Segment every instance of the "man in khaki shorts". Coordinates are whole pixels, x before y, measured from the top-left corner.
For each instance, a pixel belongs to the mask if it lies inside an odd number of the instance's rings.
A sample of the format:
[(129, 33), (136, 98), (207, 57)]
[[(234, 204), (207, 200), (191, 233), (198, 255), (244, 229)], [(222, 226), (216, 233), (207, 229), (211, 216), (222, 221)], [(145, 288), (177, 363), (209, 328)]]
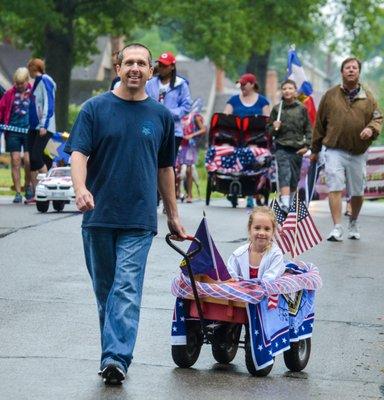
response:
[(325, 148), (325, 170), (327, 185), (329, 189), (329, 203), (334, 227), (326, 239), (330, 241), (343, 241), (343, 228), (341, 224), (342, 206), (342, 191), (346, 185), (348, 193), (351, 198), (352, 216), (351, 214), (348, 230), (348, 239), (361, 239), (357, 221), (358, 216), (362, 207), (365, 183), (366, 167), (366, 151), (373, 141), (380, 133), (383, 121), (383, 117), (372, 94), (360, 84), (359, 79), (361, 68), (361, 63), (357, 58), (351, 57), (344, 60), (341, 65), (342, 84), (329, 89), (323, 96), (318, 111), (311, 146), (312, 153), (311, 160), (316, 161), (323, 144)]

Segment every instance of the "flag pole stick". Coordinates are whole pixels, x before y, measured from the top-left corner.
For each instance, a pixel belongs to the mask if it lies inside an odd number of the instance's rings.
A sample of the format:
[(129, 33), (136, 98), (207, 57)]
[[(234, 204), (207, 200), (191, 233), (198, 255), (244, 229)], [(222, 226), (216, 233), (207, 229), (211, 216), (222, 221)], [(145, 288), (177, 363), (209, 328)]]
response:
[[(281, 117), (283, 102), (283, 100), (281, 100), (279, 104), (278, 113), (276, 121), (279, 122), (281, 121)], [(275, 132), (276, 131), (279, 129), (275, 128)]]
[(298, 214), (299, 196), (298, 191), (296, 191), (296, 196), (295, 194), (296, 200), (296, 208), (295, 213), (296, 211), (295, 231), (295, 236), (294, 249), (294, 253), (293, 257), (295, 260), (296, 255), (297, 243), (298, 231), (297, 233), (298, 223)]

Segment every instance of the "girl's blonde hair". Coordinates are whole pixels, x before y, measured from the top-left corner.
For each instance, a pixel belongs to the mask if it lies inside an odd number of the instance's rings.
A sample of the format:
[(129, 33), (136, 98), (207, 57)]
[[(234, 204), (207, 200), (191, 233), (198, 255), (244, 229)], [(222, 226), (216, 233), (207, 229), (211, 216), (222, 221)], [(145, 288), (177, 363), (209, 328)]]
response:
[(28, 69), (24, 67), (19, 67), (21, 68), (17, 68), (13, 76), (13, 79), (15, 83), (23, 83), (28, 82), (29, 78), (29, 74)]
[[(255, 208), (249, 216), (248, 225), (248, 232), (249, 234), (255, 215), (260, 214), (264, 215), (269, 217), (272, 223), (273, 233), (274, 234), (276, 230), (277, 226), (277, 222), (275, 214), (271, 208), (266, 206), (260, 206)], [(271, 243), (267, 246), (266, 251), (268, 251), (271, 247), (272, 243)]]

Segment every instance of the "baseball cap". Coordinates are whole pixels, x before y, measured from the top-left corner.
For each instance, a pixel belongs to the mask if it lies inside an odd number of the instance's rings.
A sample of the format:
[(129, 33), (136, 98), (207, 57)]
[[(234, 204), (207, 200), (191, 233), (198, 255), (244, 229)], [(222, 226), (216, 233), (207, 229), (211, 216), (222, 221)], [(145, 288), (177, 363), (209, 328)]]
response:
[(157, 62), (168, 66), (169, 65), (174, 64), (176, 63), (176, 59), (173, 53), (169, 51), (161, 54), (157, 60)]
[(257, 82), (256, 76), (251, 73), (246, 73), (241, 76), (237, 82), (238, 83), (242, 84), (240, 85), (244, 85), (247, 83), (256, 84)]

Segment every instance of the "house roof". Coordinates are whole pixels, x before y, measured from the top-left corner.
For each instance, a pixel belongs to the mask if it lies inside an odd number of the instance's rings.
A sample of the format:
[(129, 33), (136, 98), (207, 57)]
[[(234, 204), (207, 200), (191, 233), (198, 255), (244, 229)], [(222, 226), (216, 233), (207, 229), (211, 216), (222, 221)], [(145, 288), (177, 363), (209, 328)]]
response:
[(31, 57), (31, 51), (28, 49), (24, 49), (20, 50), (8, 43), (0, 43), (0, 83), (8, 89), (12, 84), (13, 79), (13, 75), (16, 69), (23, 66), (26, 66), (28, 61)]

